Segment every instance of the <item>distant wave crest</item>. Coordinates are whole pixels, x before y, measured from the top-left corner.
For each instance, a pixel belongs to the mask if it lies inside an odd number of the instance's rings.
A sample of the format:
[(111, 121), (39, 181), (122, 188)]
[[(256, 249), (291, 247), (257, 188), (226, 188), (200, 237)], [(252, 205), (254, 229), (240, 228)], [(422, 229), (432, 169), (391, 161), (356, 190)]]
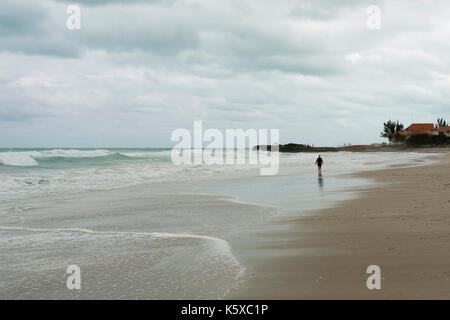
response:
[(38, 162), (27, 152), (3, 152), (1, 153), (0, 154), (0, 164), (12, 166), (37, 166)]
[(155, 155), (155, 152), (147, 151), (149, 152), (120, 152), (103, 149), (86, 150), (70, 149), (54, 149), (50, 150), (28, 151), (12, 151), (0, 152), (0, 165), (17, 166), (38, 166), (40, 161), (62, 160), (72, 158), (82, 159), (89, 158), (105, 157), (128, 158), (149, 158)]

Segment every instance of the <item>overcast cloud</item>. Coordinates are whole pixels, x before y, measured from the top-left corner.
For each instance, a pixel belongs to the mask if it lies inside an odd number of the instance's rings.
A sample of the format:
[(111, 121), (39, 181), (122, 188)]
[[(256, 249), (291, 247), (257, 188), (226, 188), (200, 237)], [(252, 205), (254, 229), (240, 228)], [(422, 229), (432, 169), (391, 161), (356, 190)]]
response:
[[(450, 2), (428, 0), (406, 1), (360, 1), (312, 0), (308, 1), (186, 0), (96, 0), (65, 1), (61, 0), (2, 0), (0, 6), (0, 147), (106, 147), (110, 146), (149, 147), (173, 146), (169, 136), (176, 127), (192, 128), (194, 120), (203, 120), (205, 128), (279, 128), (281, 143), (294, 142), (321, 145), (335, 145), (379, 142), (382, 123), (389, 119), (400, 120), (407, 125), (411, 122), (434, 122), (438, 116), (450, 119)], [(82, 18), (80, 31), (66, 29), (67, 5), (80, 5)], [(378, 5), (381, 10), (381, 29), (371, 30), (366, 27), (368, 5)]]

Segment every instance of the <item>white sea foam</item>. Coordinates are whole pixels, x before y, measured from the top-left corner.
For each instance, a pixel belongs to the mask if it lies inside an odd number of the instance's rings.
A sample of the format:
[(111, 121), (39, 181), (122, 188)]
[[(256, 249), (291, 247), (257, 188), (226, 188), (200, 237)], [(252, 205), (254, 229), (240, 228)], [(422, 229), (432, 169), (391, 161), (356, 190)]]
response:
[(101, 157), (113, 154), (113, 152), (108, 150), (102, 149), (89, 150), (69, 149), (55, 149), (51, 150), (46, 150), (35, 152), (33, 152), (33, 157), (38, 158), (62, 157), (69, 158), (84, 158)]
[(39, 164), (38, 163), (32, 156), (29, 152), (1, 152), (0, 155), (0, 164), (14, 166), (36, 166)]
[(125, 156), (130, 157), (142, 158), (161, 157), (165, 157), (169, 158), (171, 154), (171, 153), (170, 149), (169, 151), (163, 150), (165, 151), (147, 151), (131, 152), (127, 152), (119, 151), (118, 153)]
[[(79, 263), (91, 281), (83, 283), (89, 288), (79, 297), (86, 298), (144, 298), (148, 299), (201, 298), (221, 298), (244, 278), (245, 269), (234, 256), (227, 241), (215, 237), (199, 235), (152, 232), (102, 231), (79, 228), (41, 228), (0, 226), (0, 244), (4, 251), (0, 251), (0, 258), (4, 258), (9, 249), (14, 248), (15, 256), (6, 258), (0, 276), (4, 277), (0, 290), (7, 296), (17, 295), (16, 287), (21, 289), (22, 298), (44, 297), (73, 298), (70, 292), (59, 287), (58, 281), (52, 281), (55, 276), (59, 276), (55, 269), (65, 270), (68, 261)], [(99, 273), (96, 269), (88, 269), (91, 265), (102, 266)], [(35, 254), (41, 250), (48, 250), (48, 255)], [(38, 280), (43, 278), (53, 279), (42, 283)], [(46, 290), (42, 290), (52, 283), (56, 285)], [(126, 269), (121, 264), (126, 256)], [(7, 270), (18, 270), (12, 275)]]
[(227, 241), (219, 238), (209, 236), (184, 233), (180, 233), (178, 234), (174, 233), (154, 232), (142, 232), (120, 231), (101, 231), (83, 228), (40, 228), (22, 227), (4, 226), (0, 226), (0, 229), (7, 230), (23, 230), (35, 232), (76, 232), (80, 233), (101, 234), (123, 235), (127, 235), (148, 236), (158, 238), (192, 238), (206, 240), (211, 242), (218, 253), (223, 255), (227, 255), (237, 261), (231, 253), (231, 249)]

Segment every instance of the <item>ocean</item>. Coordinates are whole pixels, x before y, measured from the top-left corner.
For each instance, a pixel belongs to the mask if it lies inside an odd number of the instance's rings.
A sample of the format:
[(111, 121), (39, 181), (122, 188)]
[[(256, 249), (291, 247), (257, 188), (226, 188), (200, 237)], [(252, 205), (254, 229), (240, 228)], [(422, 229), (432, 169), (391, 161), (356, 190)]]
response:
[[(203, 164), (175, 165), (171, 162), (171, 149), (133, 149), (127, 148), (67, 149), (34, 148), (30, 149), (0, 149), (0, 294), (0, 298), (21, 299), (25, 298), (110, 299), (221, 299), (246, 282), (247, 268), (234, 253), (232, 244), (238, 240), (249, 226), (262, 225), (270, 219), (292, 217), (310, 214), (316, 209), (333, 206), (338, 202), (358, 196), (358, 189), (372, 187), (374, 182), (350, 177), (344, 174), (384, 168), (418, 165), (431, 161), (427, 153), (367, 153), (345, 152), (323, 153), (323, 176), (319, 180), (314, 163), (317, 154), (302, 153), (280, 154), (280, 170), (276, 176), (260, 176), (259, 165), (251, 164), (229, 165), (209, 165)], [(82, 277), (81, 290), (70, 290), (66, 287), (67, 267), (74, 264), (80, 266)], [(249, 150), (236, 150), (248, 157), (256, 157), (258, 152)]]

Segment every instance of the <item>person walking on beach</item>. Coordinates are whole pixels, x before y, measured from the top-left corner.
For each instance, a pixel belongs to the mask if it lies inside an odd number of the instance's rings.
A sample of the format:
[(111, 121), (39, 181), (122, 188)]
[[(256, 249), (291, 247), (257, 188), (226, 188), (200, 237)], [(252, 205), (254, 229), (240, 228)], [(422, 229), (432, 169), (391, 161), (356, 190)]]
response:
[(324, 162), (323, 161), (323, 160), (320, 155), (319, 155), (317, 159), (316, 160), (315, 164), (318, 166), (318, 171), (320, 175), (321, 173), (321, 167)]

